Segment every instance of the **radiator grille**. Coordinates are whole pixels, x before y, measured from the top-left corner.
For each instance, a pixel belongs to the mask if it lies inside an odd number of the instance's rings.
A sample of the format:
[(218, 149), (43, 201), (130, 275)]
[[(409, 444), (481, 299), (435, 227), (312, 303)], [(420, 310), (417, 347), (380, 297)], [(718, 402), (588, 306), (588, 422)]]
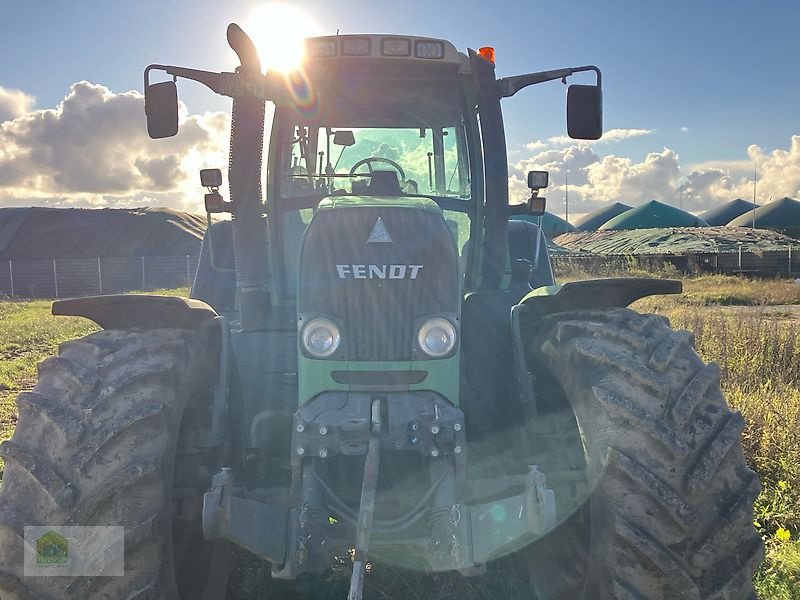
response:
[[(415, 319), (438, 312), (458, 312), (458, 262), (454, 241), (441, 213), (410, 208), (369, 206), (324, 210), (316, 214), (306, 235), (300, 269), (300, 294), (298, 306), (300, 313), (322, 313), (341, 318), (344, 322), (343, 334), (349, 359), (360, 361), (387, 361), (410, 360), (413, 346)], [(367, 243), (379, 217), (393, 242)]]

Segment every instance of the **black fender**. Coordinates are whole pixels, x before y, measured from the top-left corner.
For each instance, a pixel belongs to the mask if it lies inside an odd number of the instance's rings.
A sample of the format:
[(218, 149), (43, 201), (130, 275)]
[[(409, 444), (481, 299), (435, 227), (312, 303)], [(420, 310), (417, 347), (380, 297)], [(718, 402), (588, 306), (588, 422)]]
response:
[(52, 307), (52, 314), (59, 316), (78, 316), (90, 319), (104, 329), (129, 329), (134, 328), (145, 329), (172, 328), (205, 331), (210, 327), (215, 326), (218, 315), (214, 309), (203, 301), (175, 296), (120, 294), (87, 297), (54, 301)]
[(211, 428), (204, 443), (211, 447), (222, 447), (229, 425), (226, 416), (231, 402), (236, 400), (230, 392), (230, 381), (233, 357), (230, 348), (229, 328), (225, 318), (218, 315), (212, 307), (200, 300), (176, 296), (122, 294), (87, 297), (54, 301), (51, 314), (59, 316), (76, 316), (90, 319), (104, 329), (157, 329), (168, 328), (192, 330), (203, 334), (211, 345), (218, 361), (217, 383), (213, 391)]
[(526, 295), (514, 309), (526, 313), (526, 321), (531, 317), (535, 320), (549, 314), (578, 310), (600, 310), (616, 307), (626, 307), (634, 301), (651, 295), (678, 294), (682, 292), (682, 283), (678, 280), (643, 278), (609, 278), (603, 279), (579, 281), (536, 289)]

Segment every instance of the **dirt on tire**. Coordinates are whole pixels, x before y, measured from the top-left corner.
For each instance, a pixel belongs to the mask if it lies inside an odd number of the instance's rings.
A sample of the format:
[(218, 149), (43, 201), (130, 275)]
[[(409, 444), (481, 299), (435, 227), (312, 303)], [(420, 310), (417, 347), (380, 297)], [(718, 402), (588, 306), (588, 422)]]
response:
[(688, 331), (672, 331), (666, 318), (620, 309), (556, 314), (541, 320), (526, 340), (528, 365), (540, 381), (548, 381), (562, 391), (576, 417), (585, 448), (587, 476), (592, 493), (584, 509), (531, 549), (531, 564), (538, 567), (538, 592), (546, 598), (639, 599), (667, 598), (736, 600), (755, 597), (751, 579), (763, 557), (763, 544), (753, 525), (753, 503), (759, 492), (758, 476), (746, 466), (739, 438), (745, 423), (740, 413), (729, 409), (720, 389), (720, 367), (704, 363), (694, 350), (694, 336)]
[[(177, 443), (182, 420), (196, 398), (203, 398), (215, 365), (200, 333), (165, 329), (146, 331), (103, 331), (61, 345), (59, 354), (40, 363), (37, 387), (18, 396), (19, 420), (13, 437), (0, 446), (0, 455), (5, 461), (5, 472), (0, 494), (0, 598), (9, 599), (177, 598), (177, 577), (173, 550), (173, 508), (180, 500), (173, 491), (173, 473), (179, 471), (184, 482), (193, 480)], [(31, 525), (125, 526), (125, 574), (121, 577), (23, 577), (23, 527)], [(196, 565), (195, 579), (201, 579), (209, 573)], [(203, 553), (201, 535), (193, 551)], [(184, 462), (175, 469), (176, 460)]]

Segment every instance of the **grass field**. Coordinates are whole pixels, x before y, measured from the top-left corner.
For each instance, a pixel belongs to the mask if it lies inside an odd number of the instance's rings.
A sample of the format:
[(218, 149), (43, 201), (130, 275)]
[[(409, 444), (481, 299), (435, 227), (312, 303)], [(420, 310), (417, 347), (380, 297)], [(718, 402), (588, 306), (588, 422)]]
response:
[[(767, 543), (767, 559), (755, 579), (760, 598), (772, 600), (800, 599), (800, 446), (800, 285), (787, 280), (753, 280), (723, 276), (684, 278), (685, 295), (643, 299), (633, 306), (641, 312), (658, 312), (668, 317), (675, 328), (685, 328), (695, 332), (698, 350), (705, 360), (719, 362), (723, 373), (723, 388), (731, 405), (742, 412), (747, 422), (743, 440), (748, 463), (761, 475), (762, 491), (756, 506), (756, 525)], [(55, 352), (59, 343), (94, 330), (94, 325), (83, 319), (50, 317), (48, 301), (0, 301), (0, 440), (10, 437), (15, 423), (14, 395), (33, 386), (36, 362)], [(238, 563), (233, 577), (242, 596), (250, 600), (266, 598), (258, 583), (268, 576), (257, 564)], [(401, 572), (381, 577), (382, 592), (369, 597), (396, 598), (413, 597)], [(444, 577), (436, 580), (438, 597), (487, 597), (485, 589), (466, 590), (465, 585)], [(339, 576), (332, 576), (325, 597), (341, 597), (347, 593), (341, 589), (345, 568)], [(562, 273), (562, 280), (589, 278), (585, 272)], [(275, 597), (289, 597), (280, 585), (271, 587)], [(643, 276), (639, 270), (614, 275)], [(499, 578), (509, 580), (508, 572)], [(490, 597), (499, 597), (495, 589)], [(507, 568), (501, 563), (496, 569)]]

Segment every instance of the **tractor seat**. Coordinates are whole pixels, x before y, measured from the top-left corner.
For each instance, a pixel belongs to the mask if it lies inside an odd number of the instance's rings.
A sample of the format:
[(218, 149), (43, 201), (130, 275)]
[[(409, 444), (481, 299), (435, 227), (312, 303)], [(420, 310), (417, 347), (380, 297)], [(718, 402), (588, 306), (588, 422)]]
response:
[(399, 196), (403, 195), (397, 172), (393, 170), (375, 170), (372, 174), (370, 183), (367, 189), (368, 195), (381, 196)]

